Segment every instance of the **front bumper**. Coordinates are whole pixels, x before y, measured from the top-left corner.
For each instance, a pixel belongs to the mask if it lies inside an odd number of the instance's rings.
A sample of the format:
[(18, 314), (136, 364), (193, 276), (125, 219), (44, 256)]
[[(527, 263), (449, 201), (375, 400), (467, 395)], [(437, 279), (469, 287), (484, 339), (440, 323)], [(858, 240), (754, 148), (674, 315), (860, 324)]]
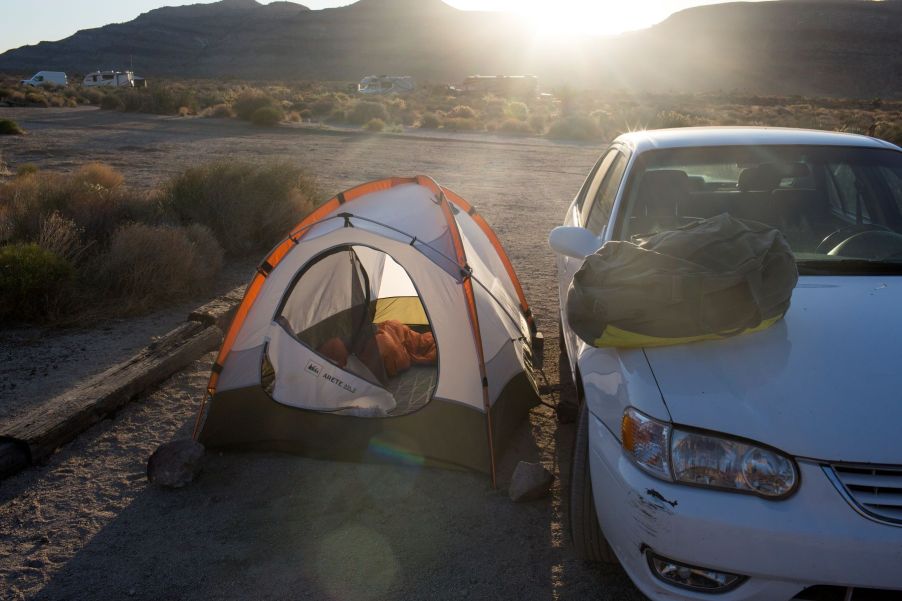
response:
[[(902, 528), (876, 523), (858, 514), (842, 497), (816, 462), (799, 461), (801, 481), (798, 491), (785, 501), (771, 501), (753, 496), (711, 490), (666, 482), (649, 476), (623, 455), (619, 442), (597, 417), (590, 414), (590, 468), (599, 521), (606, 537), (631, 579), (650, 599), (703, 599), (780, 601), (790, 599), (807, 587), (818, 585), (902, 590)], [(731, 591), (718, 594), (693, 592), (667, 585), (652, 574), (645, 557), (645, 549), (679, 562), (749, 577), (745, 582)]]

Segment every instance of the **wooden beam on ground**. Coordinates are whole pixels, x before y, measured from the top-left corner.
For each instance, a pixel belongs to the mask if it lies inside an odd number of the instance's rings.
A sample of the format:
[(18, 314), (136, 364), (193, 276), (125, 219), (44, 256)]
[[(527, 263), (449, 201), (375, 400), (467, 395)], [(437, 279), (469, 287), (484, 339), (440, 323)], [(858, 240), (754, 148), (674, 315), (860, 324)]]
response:
[(116, 411), (131, 400), (180, 370), (203, 354), (215, 349), (221, 344), (222, 332), (218, 327), (197, 321), (189, 321), (158, 339), (127, 361), (116, 365), (43, 404), (11, 423), (0, 425), (0, 477), (4, 477), (28, 465), (44, 460), (58, 448), (88, 428)]
[(243, 299), (246, 290), (246, 286), (239, 286), (221, 297), (215, 299), (191, 312), (188, 317), (188, 321), (197, 321), (209, 325), (214, 325), (220, 328), (224, 332), (226, 332), (238, 307)]

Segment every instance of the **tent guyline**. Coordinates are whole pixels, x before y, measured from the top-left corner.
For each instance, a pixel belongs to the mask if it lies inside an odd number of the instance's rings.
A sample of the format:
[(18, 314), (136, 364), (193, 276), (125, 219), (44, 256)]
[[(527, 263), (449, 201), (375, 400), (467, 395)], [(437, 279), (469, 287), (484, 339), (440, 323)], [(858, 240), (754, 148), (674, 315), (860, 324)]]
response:
[(195, 426), (195, 437), (207, 446), (291, 451), (328, 458), (363, 460), (402, 457), (419, 465), (462, 466), (488, 472), (496, 484), (496, 455), (512, 437), (517, 425), (539, 401), (532, 360), (538, 333), (521, 285), (498, 238), (472, 205), (426, 176), (377, 180), (340, 193), (313, 211), (270, 251), (260, 264), (229, 327), (213, 368)]

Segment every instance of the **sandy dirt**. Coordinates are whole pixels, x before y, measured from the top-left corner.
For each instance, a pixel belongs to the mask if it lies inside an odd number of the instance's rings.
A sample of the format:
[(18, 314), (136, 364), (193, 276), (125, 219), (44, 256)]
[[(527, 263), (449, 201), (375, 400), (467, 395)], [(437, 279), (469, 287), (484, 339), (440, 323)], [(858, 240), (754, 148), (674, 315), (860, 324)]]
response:
[[(573, 425), (559, 425), (549, 408), (537, 407), (502, 461), (500, 491), (482, 474), (398, 466), (334, 463), (276, 454), (211, 455), (199, 480), (186, 490), (163, 491), (146, 484), (145, 460), (159, 443), (188, 435), (213, 356), (207, 356), (62, 449), (48, 461), (0, 484), (0, 597), (15, 599), (643, 599), (620, 569), (589, 565), (574, 559), (567, 540), (563, 507)], [(546, 337), (546, 371), (550, 385), (546, 403), (574, 395), (572, 385), (559, 377), (554, 260), (545, 242), (600, 151), (597, 147), (483, 137), (406, 137), (290, 129), (260, 130), (240, 122), (115, 114), (89, 110), (0, 109), (0, 117), (13, 117), (29, 131), (29, 136), (0, 140), (0, 151), (11, 166), (31, 161), (47, 169), (67, 170), (87, 161), (102, 160), (120, 168), (133, 185), (153, 185), (187, 165), (216, 158), (285, 157), (314, 172), (326, 196), (370, 179), (392, 175), (429, 174), (476, 205), (505, 244)], [(517, 459), (540, 460), (558, 476), (551, 499), (524, 504), (511, 504), (503, 489)], [(34, 394), (65, 382), (36, 372), (29, 384)], [(96, 339), (110, 358), (118, 353), (114, 343)]]

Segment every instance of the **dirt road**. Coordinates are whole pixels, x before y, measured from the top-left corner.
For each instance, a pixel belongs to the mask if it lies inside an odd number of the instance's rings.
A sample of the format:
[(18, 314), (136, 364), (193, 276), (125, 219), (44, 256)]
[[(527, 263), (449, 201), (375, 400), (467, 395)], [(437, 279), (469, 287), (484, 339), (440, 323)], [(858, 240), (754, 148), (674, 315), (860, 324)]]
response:
[[(591, 566), (574, 559), (567, 540), (560, 478), (551, 499), (515, 506), (480, 474), (408, 467), (334, 463), (276, 454), (213, 454), (196, 484), (182, 491), (162, 491), (146, 484), (144, 461), (157, 444), (188, 434), (212, 357), (205, 357), (152, 393), (82, 435), (42, 465), (0, 483), (0, 590), (6, 599), (643, 599), (620, 569)], [(13, 166), (30, 161), (48, 169), (71, 169), (86, 161), (107, 161), (122, 170), (132, 185), (151, 185), (188, 164), (219, 158), (285, 157), (308, 167), (328, 195), (360, 182), (389, 175), (427, 173), (477, 205), (505, 243), (548, 340), (545, 367), (553, 389), (559, 384), (554, 263), (545, 241), (599, 152), (599, 148), (478, 138), (444, 140), (299, 131), (295, 129), (260, 130), (232, 121), (169, 118), (75, 110), (0, 110), (0, 117), (13, 117), (30, 132), (27, 137), (0, 140), (4, 160)], [(558, 424), (549, 409), (540, 406), (520, 433), (516, 452), (507, 454), (500, 469), (503, 481), (518, 458), (539, 459), (565, 479), (573, 426)], [(573, 394), (565, 381), (562, 394)], [(556, 391), (544, 399), (556, 402)]]

